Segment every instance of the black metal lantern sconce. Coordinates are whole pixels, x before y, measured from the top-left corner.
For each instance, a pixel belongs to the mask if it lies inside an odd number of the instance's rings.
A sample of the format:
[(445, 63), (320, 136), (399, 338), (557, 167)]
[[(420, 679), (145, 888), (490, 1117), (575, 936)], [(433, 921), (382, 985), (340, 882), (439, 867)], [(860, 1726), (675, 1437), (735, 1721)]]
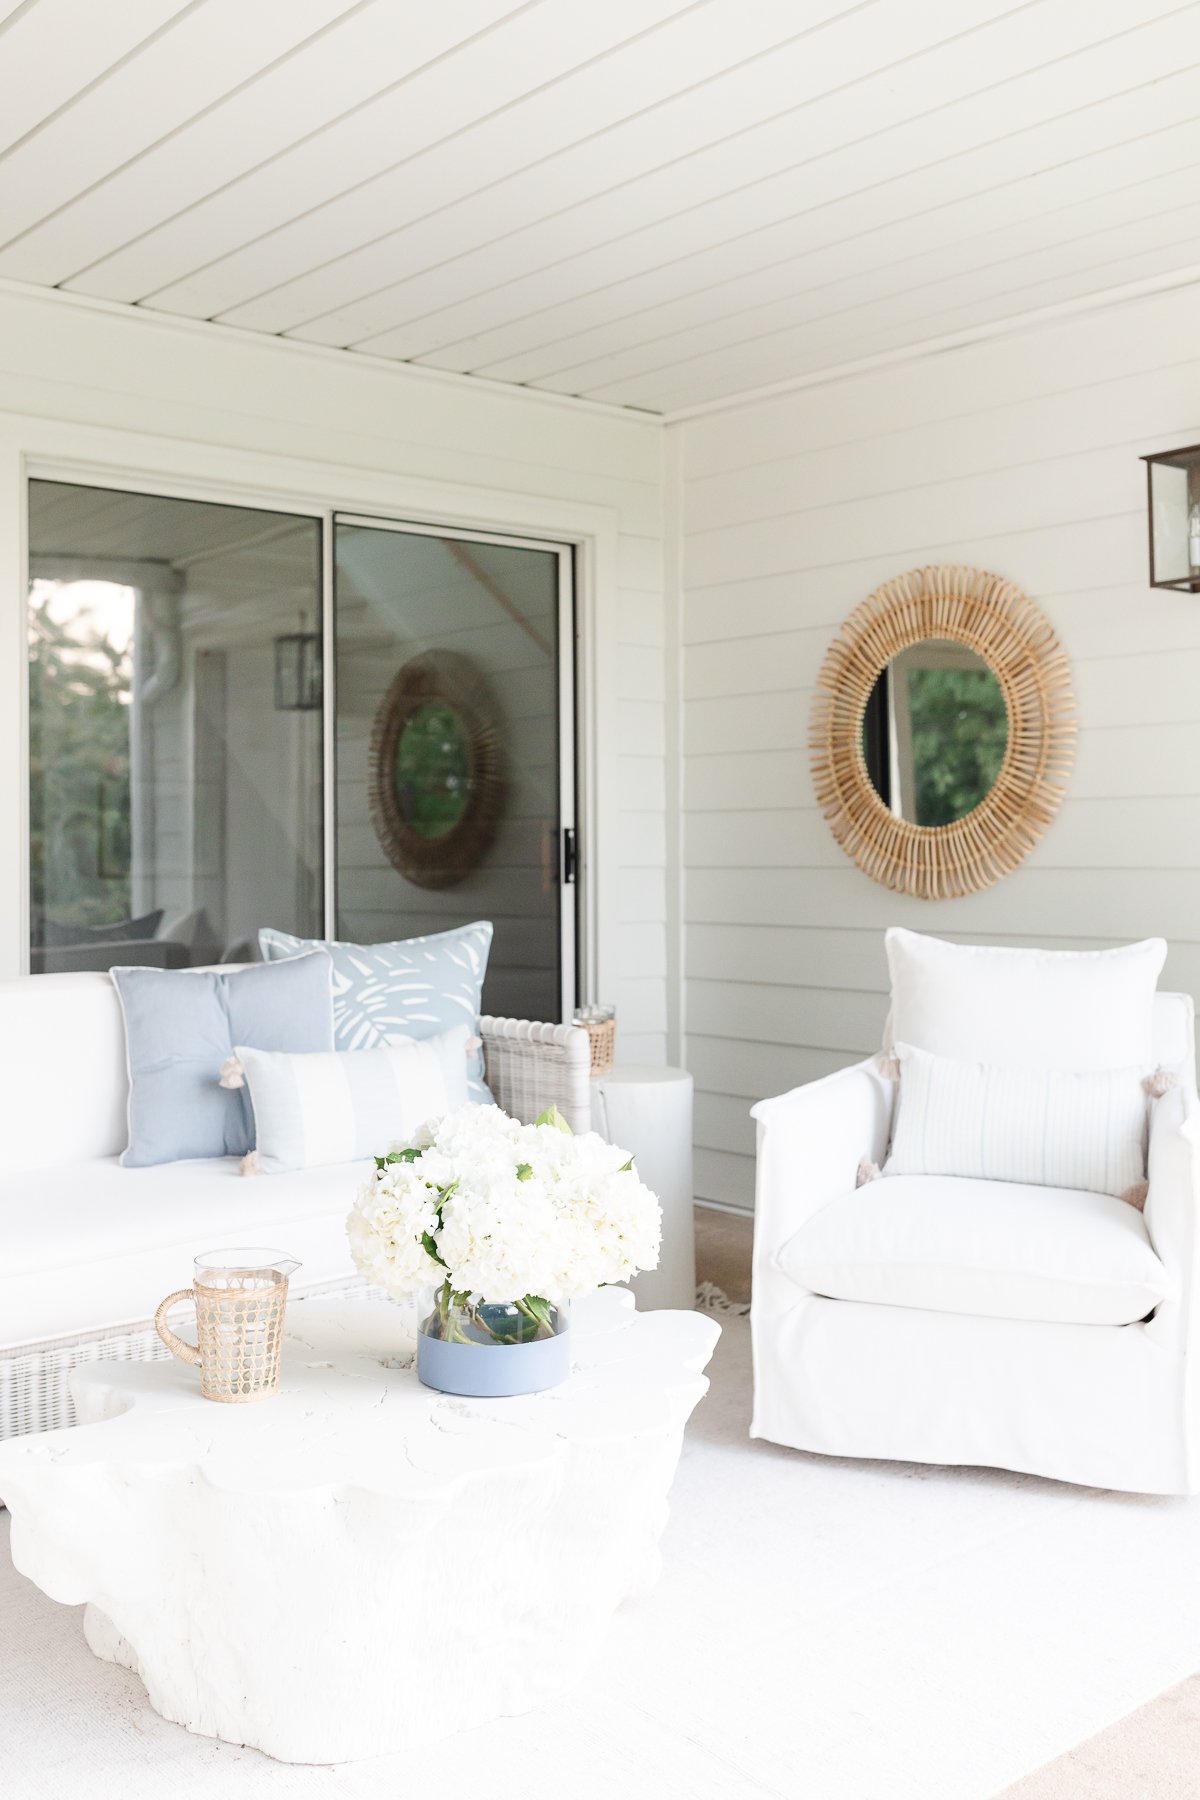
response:
[(316, 711), (322, 707), (322, 643), (320, 634), (301, 631), (277, 637), (274, 642), (275, 658), (274, 709), (284, 711)]
[(1189, 592), (1200, 592), (1200, 444), (1153, 454), (1141, 458), (1147, 464), (1150, 574), (1151, 586)]

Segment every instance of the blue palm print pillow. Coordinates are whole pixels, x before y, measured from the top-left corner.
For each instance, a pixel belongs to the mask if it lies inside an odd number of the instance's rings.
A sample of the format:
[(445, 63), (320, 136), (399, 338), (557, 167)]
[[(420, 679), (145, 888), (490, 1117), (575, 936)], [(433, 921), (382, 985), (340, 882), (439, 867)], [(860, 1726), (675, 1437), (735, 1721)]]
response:
[[(259, 945), (265, 961), (276, 961), (316, 947), (326, 950), (332, 959), (334, 1047), (339, 1050), (366, 1050), (403, 1039), (424, 1040), (464, 1023), (475, 1036), (481, 1008), (481, 994), (493, 932), (492, 923), (480, 921), (452, 930), (396, 942), (370, 945), (302, 938), (266, 927), (259, 932)], [(486, 1084), (481, 1050), (475, 1048), (468, 1063), (468, 1097), (481, 1104), (493, 1103)]]

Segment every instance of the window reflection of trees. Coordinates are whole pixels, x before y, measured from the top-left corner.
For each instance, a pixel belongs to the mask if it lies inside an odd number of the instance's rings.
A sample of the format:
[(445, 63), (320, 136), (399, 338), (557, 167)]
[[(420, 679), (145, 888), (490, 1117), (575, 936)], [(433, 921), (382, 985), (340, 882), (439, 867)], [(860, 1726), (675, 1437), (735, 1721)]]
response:
[(47, 923), (86, 928), (113, 924), (128, 917), (131, 906), (130, 742), (129, 738), (133, 590), (106, 583), (62, 584), (35, 583), (29, 617), (30, 855), (31, 913), (35, 938), (40, 940)]
[(916, 814), (915, 823), (926, 828), (946, 824), (964, 816), (986, 798), (998, 775), (1007, 749), (1008, 719), (1003, 695), (995, 676), (987, 669), (931, 668), (908, 671), (908, 693)]

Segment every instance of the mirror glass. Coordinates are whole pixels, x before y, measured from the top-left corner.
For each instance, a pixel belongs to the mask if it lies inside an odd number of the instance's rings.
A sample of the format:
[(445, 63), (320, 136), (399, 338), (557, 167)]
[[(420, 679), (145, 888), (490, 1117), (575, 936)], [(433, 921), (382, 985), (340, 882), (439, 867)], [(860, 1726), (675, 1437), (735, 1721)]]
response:
[(931, 639), (905, 649), (887, 664), (876, 681), (863, 716), (863, 755), (875, 791), (894, 814), (921, 827), (946, 825), (966, 815), (985, 799), (999, 774), (1008, 742), (1008, 716), (1001, 685), (988, 664), (974, 652), (953, 641)]
[(405, 723), (396, 745), (393, 777), (397, 805), (402, 819), (417, 834), (431, 840), (445, 836), (460, 823), (467, 805), (470, 788), (470, 753), (467, 731), (459, 714), (447, 703), (431, 700), (416, 706)]

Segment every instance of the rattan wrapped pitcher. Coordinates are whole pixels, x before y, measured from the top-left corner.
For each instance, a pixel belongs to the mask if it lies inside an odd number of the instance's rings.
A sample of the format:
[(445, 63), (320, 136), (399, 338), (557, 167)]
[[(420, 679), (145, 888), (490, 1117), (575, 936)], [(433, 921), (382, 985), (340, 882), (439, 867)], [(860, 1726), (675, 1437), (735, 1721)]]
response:
[[(193, 1287), (171, 1294), (158, 1306), (154, 1329), (172, 1353), (188, 1363), (200, 1365), (202, 1395), (211, 1400), (236, 1404), (261, 1399), (278, 1389), (283, 1327), (290, 1274), (301, 1265), (295, 1258), (274, 1249), (239, 1248), (207, 1252), (195, 1258)], [(170, 1308), (186, 1300), (194, 1301), (198, 1342), (195, 1346), (178, 1337), (165, 1322)]]

